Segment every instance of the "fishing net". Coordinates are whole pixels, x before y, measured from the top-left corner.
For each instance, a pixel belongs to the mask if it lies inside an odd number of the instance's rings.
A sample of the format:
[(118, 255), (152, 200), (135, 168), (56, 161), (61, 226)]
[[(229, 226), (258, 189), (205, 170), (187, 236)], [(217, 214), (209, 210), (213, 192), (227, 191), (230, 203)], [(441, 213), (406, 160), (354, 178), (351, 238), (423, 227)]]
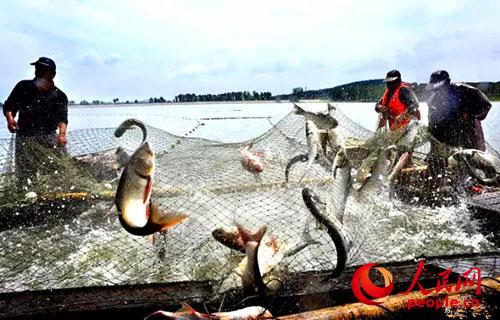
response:
[[(114, 128), (77, 130), (68, 132), (68, 146), (64, 149), (47, 143), (31, 138), (1, 140), (0, 238), (0, 287), (2, 292), (99, 286), (208, 281), (221, 293), (241, 287), (241, 281), (234, 272), (244, 255), (217, 242), (211, 234), (215, 229), (239, 224), (252, 230), (266, 225), (267, 229), (261, 248), (275, 244), (279, 251), (264, 278), (266, 282), (279, 282), (283, 294), (300, 290), (286, 281), (292, 275), (310, 272), (328, 272), (338, 265), (336, 248), (325, 227), (313, 218), (302, 197), (302, 189), (307, 186), (321, 198), (322, 211), (329, 217), (340, 221), (349, 250), (347, 267), (373, 262), (401, 261), (421, 256), (437, 256), (456, 253), (498, 252), (496, 231), (482, 232), (481, 220), (470, 209), (470, 202), (454, 197), (444, 204), (438, 201), (458, 180), (462, 184), (470, 182), (445, 175), (433, 176), (425, 166), (430, 145), (425, 128), (420, 128), (412, 159), (390, 184), (386, 179), (390, 167), (381, 159), (388, 145), (401, 143), (401, 134), (383, 132), (375, 134), (359, 125), (336, 109), (332, 115), (340, 122), (334, 133), (344, 142), (352, 170), (339, 170), (333, 178), (331, 164), (336, 155), (330, 150), (326, 157), (330, 162), (315, 161), (309, 171), (304, 161), (291, 166), (289, 181), (285, 182), (285, 168), (290, 159), (308, 152), (303, 117), (291, 113), (276, 123), (263, 135), (243, 143), (223, 143), (203, 139), (182, 137), (148, 126), (148, 139), (156, 153), (156, 168), (152, 200), (162, 210), (171, 210), (187, 214), (188, 218), (176, 227), (153, 238), (133, 236), (125, 231), (119, 223), (113, 201), (120, 173), (113, 168), (116, 147), (120, 146), (131, 154), (142, 142), (142, 133), (140, 129), (128, 130), (121, 139), (114, 136)], [(245, 170), (240, 162), (242, 147), (249, 144), (252, 152), (262, 152), (265, 164), (263, 173), (255, 174)], [(364, 165), (370, 167), (370, 173), (361, 190), (354, 190), (345, 183), (350, 178), (354, 183)], [(18, 177), (28, 170), (29, 181), (20, 184)], [(498, 276), (498, 264), (495, 258), (492, 273)], [(25, 146), (20, 157), (16, 142)], [(400, 148), (395, 151), (398, 157), (408, 149)], [(488, 191), (499, 187), (493, 183)], [(491, 147), (488, 151), (499, 157)], [(446, 163), (445, 155), (438, 160)]]

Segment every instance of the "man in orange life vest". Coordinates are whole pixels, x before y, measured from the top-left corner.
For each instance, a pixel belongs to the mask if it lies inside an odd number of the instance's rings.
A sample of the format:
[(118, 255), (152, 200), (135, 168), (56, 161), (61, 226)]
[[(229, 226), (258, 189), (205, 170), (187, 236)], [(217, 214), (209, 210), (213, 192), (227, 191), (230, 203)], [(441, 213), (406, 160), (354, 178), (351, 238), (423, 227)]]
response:
[(420, 120), (419, 103), (417, 97), (407, 84), (401, 81), (401, 73), (397, 70), (392, 70), (387, 73), (385, 81), (387, 88), (383, 96), (376, 105), (375, 111), (383, 115), (380, 117), (379, 128), (385, 127), (387, 121), (389, 121), (389, 127), (391, 131), (406, 128), (412, 119)]

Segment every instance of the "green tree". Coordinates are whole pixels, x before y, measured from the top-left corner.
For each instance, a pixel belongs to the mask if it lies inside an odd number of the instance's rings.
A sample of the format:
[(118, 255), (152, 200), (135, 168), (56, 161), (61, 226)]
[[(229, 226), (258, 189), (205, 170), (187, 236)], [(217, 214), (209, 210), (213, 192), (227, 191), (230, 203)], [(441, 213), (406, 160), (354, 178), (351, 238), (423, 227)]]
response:
[(254, 91), (253, 90), (252, 96), (253, 94), (253, 99), (256, 100), (260, 100), (260, 96), (258, 92)]

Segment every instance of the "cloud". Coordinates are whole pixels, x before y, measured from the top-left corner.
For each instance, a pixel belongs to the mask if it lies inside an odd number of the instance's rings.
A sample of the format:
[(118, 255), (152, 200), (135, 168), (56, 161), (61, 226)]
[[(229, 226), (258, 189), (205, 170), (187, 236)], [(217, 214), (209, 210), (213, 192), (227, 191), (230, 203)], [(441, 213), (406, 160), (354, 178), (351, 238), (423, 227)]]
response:
[(104, 59), (104, 63), (109, 66), (113, 66), (120, 62), (122, 59), (122, 57), (118, 55), (114, 54), (111, 54)]
[(81, 65), (88, 67), (97, 67), (108, 66), (110, 67), (115, 65), (121, 61), (122, 60), (121, 56), (115, 54), (111, 54), (104, 57), (100, 55), (94, 50), (90, 50), (83, 54), (81, 61)]
[(170, 72), (170, 77), (178, 77), (189, 76), (189, 77), (205, 75), (216, 75), (221, 74), (229, 70), (228, 64), (222, 61), (215, 61), (210, 63), (205, 64), (193, 62), (191, 62), (185, 65), (175, 69)]
[[(74, 99), (144, 97), (159, 95), (172, 97), (181, 92), (248, 90), (287, 92), (294, 87), (319, 88), (369, 78), (379, 78), (392, 68), (400, 69), (407, 81), (426, 81), (434, 68), (448, 68), (458, 80), (498, 80), (500, 49), (494, 40), (500, 37), (496, 13), (500, 8), (499, 1), (472, 2), (460, 0), (426, 1), (407, 1), (387, 0), (383, 5), (375, 1), (320, 0), (312, 2), (301, 0), (252, 1), (248, 2), (227, 0), (199, 1), (150, 0), (146, 2), (124, 0), (119, 3), (97, 0), (35, 1), (7, 1), (0, 12), (0, 99), (5, 99), (7, 91), (19, 78), (32, 75), (32, 69), (27, 63), (40, 56), (56, 57), (58, 79)], [(126, 63), (128, 68), (117, 68)]]
[(321, 61), (311, 60), (307, 59), (303, 59), (295, 60), (291, 59), (290, 61), (278, 61), (270, 62), (258, 65), (251, 69), (251, 73), (256, 75), (263, 74), (280, 74), (288, 72), (295, 72), (299, 70), (308, 70), (314, 72), (325, 67), (325, 63)]
[(251, 73), (256, 74), (278, 73), (282, 73), (287, 71), (291, 69), (291, 65), (288, 63), (281, 61), (277, 61), (277, 62), (260, 65), (259, 65), (255, 67), (251, 70)]
[(102, 64), (100, 56), (93, 50), (91, 50), (89, 51), (83, 55), (83, 57), (81, 61), (81, 64), (85, 66), (98, 66)]

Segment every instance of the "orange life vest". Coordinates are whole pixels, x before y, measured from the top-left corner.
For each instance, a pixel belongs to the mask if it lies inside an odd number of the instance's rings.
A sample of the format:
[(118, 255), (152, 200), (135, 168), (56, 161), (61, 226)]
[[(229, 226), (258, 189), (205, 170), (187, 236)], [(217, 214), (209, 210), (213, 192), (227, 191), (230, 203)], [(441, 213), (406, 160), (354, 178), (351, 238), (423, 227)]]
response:
[(399, 98), (399, 93), (402, 86), (409, 88), (408, 84), (402, 82), (394, 92), (389, 100), (387, 99), (389, 92), (387, 88), (382, 98), (382, 106), (388, 107), (389, 113), (389, 119), (384, 119), (384, 120), (389, 120), (389, 125), (391, 131), (397, 130), (406, 127), (409, 123), (411, 119), (407, 116), (397, 118), (402, 115), (406, 110), (407, 106), (401, 102)]

